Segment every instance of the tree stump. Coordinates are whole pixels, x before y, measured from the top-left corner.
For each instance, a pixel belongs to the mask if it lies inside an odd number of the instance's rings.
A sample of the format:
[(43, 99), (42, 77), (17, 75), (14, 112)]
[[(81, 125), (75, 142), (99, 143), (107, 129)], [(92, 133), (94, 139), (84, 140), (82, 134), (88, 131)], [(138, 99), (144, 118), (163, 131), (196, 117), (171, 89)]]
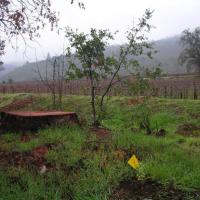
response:
[(49, 126), (57, 126), (74, 123), (79, 124), (79, 121), (77, 116), (75, 112), (71, 112), (51, 111), (40, 111), (36, 112), (28, 111), (24, 112), (20, 111), (12, 112), (8, 111), (10, 112), (0, 112), (1, 124), (1, 130), (6, 131), (36, 131), (41, 128), (43, 128)]

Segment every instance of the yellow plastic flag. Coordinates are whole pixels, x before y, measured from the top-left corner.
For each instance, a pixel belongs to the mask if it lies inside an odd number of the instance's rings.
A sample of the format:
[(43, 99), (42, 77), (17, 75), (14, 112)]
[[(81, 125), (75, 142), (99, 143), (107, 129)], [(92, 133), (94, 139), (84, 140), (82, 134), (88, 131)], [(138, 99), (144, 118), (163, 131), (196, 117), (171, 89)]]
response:
[(135, 155), (134, 155), (129, 159), (128, 164), (135, 169), (137, 169), (139, 166), (139, 162)]

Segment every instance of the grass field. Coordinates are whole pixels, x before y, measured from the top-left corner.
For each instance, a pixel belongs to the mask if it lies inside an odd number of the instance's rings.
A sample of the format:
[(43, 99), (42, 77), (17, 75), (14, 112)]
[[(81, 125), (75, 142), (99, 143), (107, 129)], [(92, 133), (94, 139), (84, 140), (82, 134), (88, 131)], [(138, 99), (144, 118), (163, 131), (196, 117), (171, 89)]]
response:
[[(76, 111), (83, 126), (73, 125), (47, 128), (35, 133), (5, 133), (0, 135), (0, 199), (5, 200), (15, 199), (20, 200), (30, 199), (35, 200), (52, 200), (69, 199), (80, 200), (149, 199), (200, 199), (200, 127), (199, 123), (200, 117), (200, 100), (172, 100), (157, 98), (152, 98), (147, 100), (145, 109), (148, 107), (149, 116), (151, 128), (155, 132), (163, 129), (166, 135), (158, 136), (156, 134), (146, 135), (145, 130), (140, 128), (138, 118), (143, 111), (144, 105), (138, 104), (137, 101), (131, 101), (131, 97), (112, 97), (107, 100), (106, 105), (106, 113), (101, 121), (102, 125), (108, 129), (109, 134), (104, 137), (100, 137), (90, 130), (89, 126), (91, 116), (89, 106), (89, 98), (85, 96), (66, 96), (64, 99), (63, 109), (66, 111)], [(41, 96), (35, 96), (33, 104), (27, 106), (24, 110), (28, 110), (49, 109), (51, 105), (49, 96), (43, 95)], [(27, 97), (27, 94), (15, 94), (13, 95), (0, 95), (0, 108), (18, 99)], [(130, 167), (127, 162), (134, 153), (139, 160), (140, 166), (136, 171)]]

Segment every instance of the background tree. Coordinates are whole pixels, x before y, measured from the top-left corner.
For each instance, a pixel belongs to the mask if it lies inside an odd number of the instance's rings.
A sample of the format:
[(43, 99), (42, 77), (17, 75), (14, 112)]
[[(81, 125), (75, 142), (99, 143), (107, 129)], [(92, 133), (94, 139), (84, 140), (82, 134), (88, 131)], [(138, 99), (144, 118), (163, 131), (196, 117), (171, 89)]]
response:
[(62, 109), (62, 100), (64, 89), (63, 85), (64, 83), (64, 72), (66, 68), (66, 64), (65, 59), (67, 58), (63, 55), (56, 57), (50, 58), (49, 53), (45, 62), (45, 69), (44, 73), (42, 73), (37, 62), (36, 63), (36, 71), (35, 71), (38, 76), (39, 79), (35, 79), (40, 83), (41, 83), (48, 89), (51, 94), (52, 98), (52, 108), (55, 109)]
[[(101, 30), (91, 29), (89, 34), (79, 33), (75, 32), (71, 29), (68, 28), (66, 32), (66, 36), (69, 40), (70, 46), (67, 50), (67, 56), (69, 60), (69, 64), (68, 69), (66, 75), (67, 79), (87, 78), (90, 82), (90, 87), (91, 101), (93, 120), (93, 125), (96, 126), (99, 124), (97, 117), (96, 108), (96, 97), (97, 93), (96, 92), (99, 85), (100, 80), (105, 79), (112, 71), (113, 64), (111, 58), (105, 58), (104, 52), (108, 40), (113, 39), (113, 35), (107, 30)], [(75, 49), (75, 53), (73, 55), (72, 53)], [(80, 65), (76, 64), (80, 61)]]
[[(50, 24), (52, 29), (57, 26), (58, 20), (58, 16), (52, 7), (51, 0), (0, 0), (0, 59), (4, 52), (6, 42), (11, 42), (12, 37), (21, 37), (26, 44), (27, 39), (33, 40), (35, 37), (39, 37), (39, 30), (43, 28), (46, 24)], [(78, 1), (79, 6), (83, 8), (85, 6), (80, 2)], [(72, 0), (71, 3), (75, 2)]]
[(192, 70), (193, 69), (199, 73), (200, 71), (200, 27), (197, 27), (194, 31), (190, 31), (190, 29), (184, 30), (180, 39), (180, 42), (184, 48), (179, 57), (178, 60), (181, 65), (185, 64), (188, 71)]
[(125, 82), (126, 86), (127, 87), (129, 92), (130, 92), (130, 95), (138, 96), (138, 97), (142, 95), (142, 96), (147, 97), (148, 97), (150, 93), (151, 95), (151, 86), (149, 80), (145, 78), (142, 74), (138, 73), (134, 78), (134, 80), (127, 80), (127, 82)]
[(79, 33), (69, 28), (66, 29), (66, 37), (68, 38), (70, 46), (67, 49), (67, 56), (69, 60), (69, 66), (66, 74), (66, 78), (69, 79), (86, 78), (90, 83), (90, 89), (92, 112), (93, 120), (92, 118), (92, 123), (95, 127), (99, 125), (99, 116), (97, 116), (97, 110), (99, 107), (101, 111), (103, 111), (105, 98), (116, 81), (122, 78), (120, 71), (123, 70), (132, 70), (140, 65), (137, 60), (137, 56), (144, 55), (151, 57), (152, 51), (152, 44), (149, 43), (145, 33), (147, 33), (151, 30), (152, 26), (147, 22), (152, 16), (152, 10), (146, 10), (144, 16), (139, 19), (139, 23), (126, 32), (126, 36), (127, 40), (126, 44), (121, 46), (120, 50), (118, 55), (108, 56), (105, 55), (105, 49), (108, 44), (110, 40), (114, 40), (115, 35), (108, 30), (101, 30), (91, 29), (89, 34)]
[(154, 67), (151, 71), (149, 68), (146, 68), (145, 73), (146, 77), (150, 78), (155, 80), (161, 78), (163, 72), (161, 68), (159, 66), (155, 68)]

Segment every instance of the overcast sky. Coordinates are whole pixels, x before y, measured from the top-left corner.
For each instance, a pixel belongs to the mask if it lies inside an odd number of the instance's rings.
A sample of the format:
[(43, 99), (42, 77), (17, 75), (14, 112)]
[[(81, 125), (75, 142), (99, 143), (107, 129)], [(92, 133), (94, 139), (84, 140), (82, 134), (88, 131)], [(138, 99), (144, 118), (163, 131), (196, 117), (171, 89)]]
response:
[[(86, 8), (85, 10), (81, 10), (75, 5), (70, 5), (68, 0), (51, 0), (55, 9), (60, 12), (60, 26), (66, 26), (68, 25), (86, 32), (92, 27), (101, 28), (108, 28), (112, 31), (120, 30), (120, 33), (115, 41), (116, 45), (124, 42), (123, 33), (131, 26), (132, 22), (143, 14), (146, 8), (154, 9), (154, 14), (151, 23), (157, 28), (151, 31), (150, 40), (156, 40), (173, 36), (181, 33), (184, 29), (188, 28), (192, 29), (200, 25), (200, 0), (122, 0), (83, 0)], [(28, 60), (34, 62), (36, 55), (38, 59), (44, 59), (49, 51), (51, 56), (61, 54), (63, 50), (64, 37), (62, 34), (58, 36), (56, 33), (51, 32), (48, 27), (42, 31), (42, 35), (38, 42), (40, 44), (31, 43), (32, 48), (27, 49), (26, 52), (27, 56), (24, 56), (22, 52), (24, 49), (23, 44), (17, 52), (9, 47), (6, 50), (6, 55), (2, 58), (6, 63), (18, 61), (19, 62)]]

